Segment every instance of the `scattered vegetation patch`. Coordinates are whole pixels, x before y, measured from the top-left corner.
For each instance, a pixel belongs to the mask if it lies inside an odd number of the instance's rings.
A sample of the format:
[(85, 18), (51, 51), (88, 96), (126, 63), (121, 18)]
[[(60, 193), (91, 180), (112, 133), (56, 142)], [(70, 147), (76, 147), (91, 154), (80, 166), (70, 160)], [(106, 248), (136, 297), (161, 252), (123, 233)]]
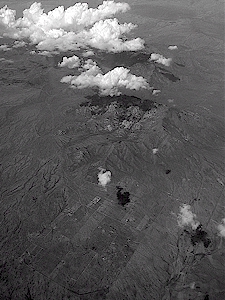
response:
[(207, 232), (202, 229), (202, 226), (201, 223), (191, 235), (191, 239), (192, 245), (195, 245), (199, 243), (199, 242), (203, 242), (205, 248), (209, 248), (208, 247), (211, 242), (211, 241), (208, 237), (208, 236)]
[(167, 174), (171, 173), (171, 171), (172, 170), (168, 169), (164, 172)]

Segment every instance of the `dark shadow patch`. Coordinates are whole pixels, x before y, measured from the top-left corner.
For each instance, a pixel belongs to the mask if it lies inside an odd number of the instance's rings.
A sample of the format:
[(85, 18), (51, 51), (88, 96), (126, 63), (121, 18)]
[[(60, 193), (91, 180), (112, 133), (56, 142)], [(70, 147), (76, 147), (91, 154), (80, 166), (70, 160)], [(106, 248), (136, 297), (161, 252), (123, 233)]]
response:
[(85, 300), (105, 300), (107, 297), (108, 292), (109, 294), (109, 287), (108, 286), (98, 289), (94, 290), (96, 291), (85, 292), (87, 293), (81, 293), (79, 294), (80, 298), (80, 299)]
[(118, 204), (123, 205), (121, 206), (125, 206), (125, 205), (130, 202), (130, 193), (128, 192), (120, 192), (124, 189), (118, 186), (116, 188), (118, 189), (117, 194)]
[(129, 107), (133, 106), (137, 106), (143, 111), (148, 111), (154, 108), (157, 108), (163, 104), (159, 104), (152, 100), (148, 99), (143, 100), (137, 97), (133, 96), (123, 95), (111, 97), (112, 96), (100, 96), (97, 94), (94, 95), (85, 97), (90, 100), (79, 105), (82, 106), (87, 106), (91, 107), (92, 106), (98, 107), (97, 113), (104, 113), (107, 109), (107, 108), (111, 103), (115, 102), (117, 103), (119, 108), (127, 109)]
[(168, 79), (173, 82), (176, 82), (180, 80), (180, 78), (176, 77), (174, 74), (167, 70), (161, 67), (157, 67), (159, 73), (161, 74)]
[(25, 296), (25, 300), (33, 300), (32, 296), (31, 295), (29, 287)]
[(185, 67), (185, 65), (180, 63), (175, 62), (176, 65), (180, 67)]
[(100, 65), (102, 64), (106, 67), (112, 68), (120, 66), (126, 67), (130, 67), (135, 64), (138, 63), (146, 63), (151, 55), (149, 53), (139, 52), (128, 52), (126, 51), (118, 53), (107, 53), (98, 51), (96, 56), (95, 58), (96, 62)]
[(172, 170), (168, 169), (164, 172), (167, 174), (171, 173), (171, 171)]
[(194, 198), (194, 201), (200, 201), (202, 199), (198, 198)]
[(203, 242), (205, 248), (208, 248), (209, 244), (210, 246), (211, 241), (208, 237), (208, 236), (207, 232), (202, 229), (202, 226), (201, 223), (191, 235), (191, 242), (193, 246), (199, 243), (199, 242)]

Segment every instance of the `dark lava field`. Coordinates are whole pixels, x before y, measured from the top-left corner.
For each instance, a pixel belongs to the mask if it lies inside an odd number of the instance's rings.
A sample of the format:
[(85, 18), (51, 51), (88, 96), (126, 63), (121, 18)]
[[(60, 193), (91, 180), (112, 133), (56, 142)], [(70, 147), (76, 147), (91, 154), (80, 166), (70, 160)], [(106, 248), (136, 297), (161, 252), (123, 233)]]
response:
[[(219, 229), (225, 216), (224, 187), (225, 183), (224, 91), (224, 42), (222, 1), (155, 1), (127, 1), (132, 9), (119, 17), (124, 22), (135, 22), (138, 26), (133, 35), (146, 39), (145, 49), (134, 52), (109, 53), (96, 49), (92, 58), (105, 73), (117, 66), (129, 68), (132, 74), (144, 77), (154, 89), (162, 91), (155, 94), (150, 90), (133, 91), (122, 88), (120, 96), (100, 96), (97, 88), (74, 89), (59, 81), (63, 76), (80, 74), (77, 69), (60, 68), (58, 64), (64, 56), (81, 55), (81, 50), (69, 51), (48, 56), (29, 53), (36, 50), (34, 44), (6, 51), (0, 50), (0, 131), (1, 144), (0, 153), (0, 300), (143, 300), (225, 300), (225, 221), (223, 232)], [(152, 52), (163, 53), (174, 60), (170, 67), (147, 60)], [(111, 181), (105, 186), (99, 185), (98, 176), (100, 168), (111, 172)], [(7, 3), (11, 8), (24, 9), (29, 1), (21, 1), (21, 6), (14, 1), (0, 1), (0, 8)], [(181, 221), (181, 208), (185, 203), (190, 209), (187, 222)], [(2, 36), (0, 44), (12, 45), (15, 40)], [(49, 0), (42, 3), (49, 9), (61, 4)], [(178, 50), (168, 50), (168, 45), (178, 45)], [(64, 1), (63, 5), (71, 5), (73, 1)]]

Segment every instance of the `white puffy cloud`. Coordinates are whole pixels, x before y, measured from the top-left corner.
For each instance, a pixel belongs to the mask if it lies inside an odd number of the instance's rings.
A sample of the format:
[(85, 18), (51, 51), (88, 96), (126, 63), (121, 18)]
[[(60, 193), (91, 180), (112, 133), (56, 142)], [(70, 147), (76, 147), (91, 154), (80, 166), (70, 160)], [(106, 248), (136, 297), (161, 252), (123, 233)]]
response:
[(2, 44), (4, 45), (0, 45), (0, 51), (8, 51), (12, 49), (6, 44)]
[(93, 54), (95, 53), (91, 50), (89, 50), (87, 51), (82, 54), (84, 56), (82, 57), (87, 57), (95, 55)]
[(131, 23), (119, 24), (118, 20), (115, 18), (113, 19), (100, 20), (99, 22), (96, 22), (90, 30), (83, 30), (79, 35), (87, 45), (103, 50), (106, 50), (114, 52), (129, 51), (134, 51), (142, 49), (144, 46), (144, 42), (142, 39), (138, 38), (129, 41), (125, 41), (120, 37), (129, 32), (137, 26)]
[(64, 76), (60, 81), (62, 83), (71, 83), (71, 81), (73, 77), (72, 75), (66, 75), (68, 76)]
[(178, 225), (181, 227), (187, 226), (191, 226), (194, 231), (200, 224), (199, 221), (196, 220), (196, 214), (192, 213), (191, 208), (191, 206), (186, 204), (183, 204), (180, 208), (180, 212), (178, 216)]
[(61, 63), (58, 63), (58, 66), (62, 67), (66, 67), (71, 68), (69, 69), (75, 68), (80, 66), (80, 60), (78, 56), (75, 55), (71, 57), (63, 57), (63, 59)]
[(100, 74), (102, 73), (101, 69), (98, 67), (96, 62), (91, 59), (88, 59), (88, 61), (87, 59), (82, 67), (85, 71), (86, 70), (85, 72), (86, 74), (96, 76), (94, 75)]
[(152, 151), (153, 154), (157, 154), (159, 150), (158, 148), (153, 148)]
[(175, 45), (171, 45), (167, 47), (169, 48), (167, 49), (172, 50), (177, 50), (179, 48)]
[(162, 91), (158, 89), (154, 89), (153, 88), (152, 95), (159, 95), (157, 94), (161, 92)]
[(128, 11), (130, 7), (127, 3), (116, 3), (113, 1), (103, 1), (103, 3), (96, 8), (89, 8), (87, 3), (76, 3), (66, 9), (62, 6), (57, 7), (46, 14), (42, 8), (40, 3), (35, 2), (31, 5), (29, 9), (25, 9), (23, 12), (23, 17), (16, 20), (16, 11), (9, 9), (7, 5), (0, 9), (0, 13), (1, 23), (12, 29), (21, 29), (20, 34), (27, 34), (26, 28), (28, 30), (34, 31), (33, 28), (41, 30), (45, 33), (48, 33), (49, 30), (60, 29), (71, 31), (78, 31), (82, 28), (93, 25), (97, 21), (113, 16), (115, 13)]
[(143, 48), (144, 42), (141, 38), (125, 41), (120, 37), (137, 26), (130, 24), (119, 24), (118, 19), (107, 19), (119, 12), (125, 12), (131, 7), (126, 3), (117, 3), (113, 1), (103, 1), (103, 3), (96, 8), (89, 8), (87, 3), (76, 3), (66, 9), (62, 5), (46, 13), (42, 10), (41, 3), (34, 2), (29, 9), (23, 10), (23, 17), (16, 19), (16, 11), (4, 6), (0, 11), (0, 27), (4, 27), (4, 36), (9, 36), (18, 40), (26, 38), (29, 38), (33, 44), (36, 44), (38, 49), (51, 51), (57, 49), (62, 51), (79, 49), (80, 47), (88, 45), (104, 50), (112, 51), (116, 52), (121, 51), (138, 50)]
[(24, 47), (26, 44), (26, 42), (22, 41), (15, 41), (13, 46), (11, 47), (16, 48)]
[(172, 60), (171, 58), (166, 58), (161, 55), (156, 53), (152, 53), (149, 60), (151, 61), (155, 61), (156, 62), (164, 65), (168, 67), (171, 64)]
[(9, 63), (14, 63), (14, 61), (13, 60), (9, 60), (4, 58), (0, 58), (0, 62)]
[(223, 237), (225, 237), (225, 218), (223, 218), (221, 224), (218, 225), (217, 228), (219, 232), (219, 235)]
[(111, 181), (111, 175), (112, 175), (110, 171), (106, 171), (105, 169), (101, 168), (99, 174), (98, 172), (98, 177), (99, 185), (100, 185), (104, 187)]
[(78, 76), (71, 76), (71, 75), (63, 77), (61, 80), (62, 83), (70, 83), (72, 87), (80, 89), (91, 87), (98, 87), (100, 90), (100, 94), (104, 95), (108, 95), (112, 96), (121, 94), (118, 88), (125, 88), (133, 90), (138, 90), (142, 88), (145, 89), (150, 89), (149, 85), (143, 77), (130, 74), (130, 70), (126, 68), (122, 67), (117, 67), (113, 69), (105, 74), (102, 74), (102, 72), (95, 62), (90, 59), (85, 62), (83, 67), (84, 71)]

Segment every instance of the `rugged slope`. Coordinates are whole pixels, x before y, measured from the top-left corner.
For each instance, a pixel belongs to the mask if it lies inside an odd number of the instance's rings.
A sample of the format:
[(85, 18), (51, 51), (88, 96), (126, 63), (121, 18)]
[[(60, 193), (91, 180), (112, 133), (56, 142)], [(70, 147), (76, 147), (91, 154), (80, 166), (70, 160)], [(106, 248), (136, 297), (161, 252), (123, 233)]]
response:
[[(2, 77), (7, 70), (7, 81), (2, 80), (1, 109), (1, 264), (1, 299), (196, 299), (222, 299), (224, 295), (224, 241), (218, 235), (216, 227), (224, 216), (223, 196), (224, 192), (224, 163), (223, 159), (224, 133), (222, 124), (210, 115), (181, 110), (155, 102), (151, 95), (145, 100), (134, 96), (102, 97), (94, 95), (85, 98), (90, 92), (75, 91), (58, 84), (62, 71), (56, 68), (51, 58), (29, 56), (26, 62), (20, 53), (13, 52), (15, 59), (13, 69), (10, 62), (2, 61)], [(184, 203), (190, 204), (202, 226), (195, 230), (179, 227), (177, 221), (179, 207)], [(97, 177), (100, 167), (112, 171), (112, 180), (105, 189), (98, 184)], [(129, 197), (128, 204), (122, 205), (118, 198), (118, 190)], [(53, 67), (45, 68), (51, 62)]]

